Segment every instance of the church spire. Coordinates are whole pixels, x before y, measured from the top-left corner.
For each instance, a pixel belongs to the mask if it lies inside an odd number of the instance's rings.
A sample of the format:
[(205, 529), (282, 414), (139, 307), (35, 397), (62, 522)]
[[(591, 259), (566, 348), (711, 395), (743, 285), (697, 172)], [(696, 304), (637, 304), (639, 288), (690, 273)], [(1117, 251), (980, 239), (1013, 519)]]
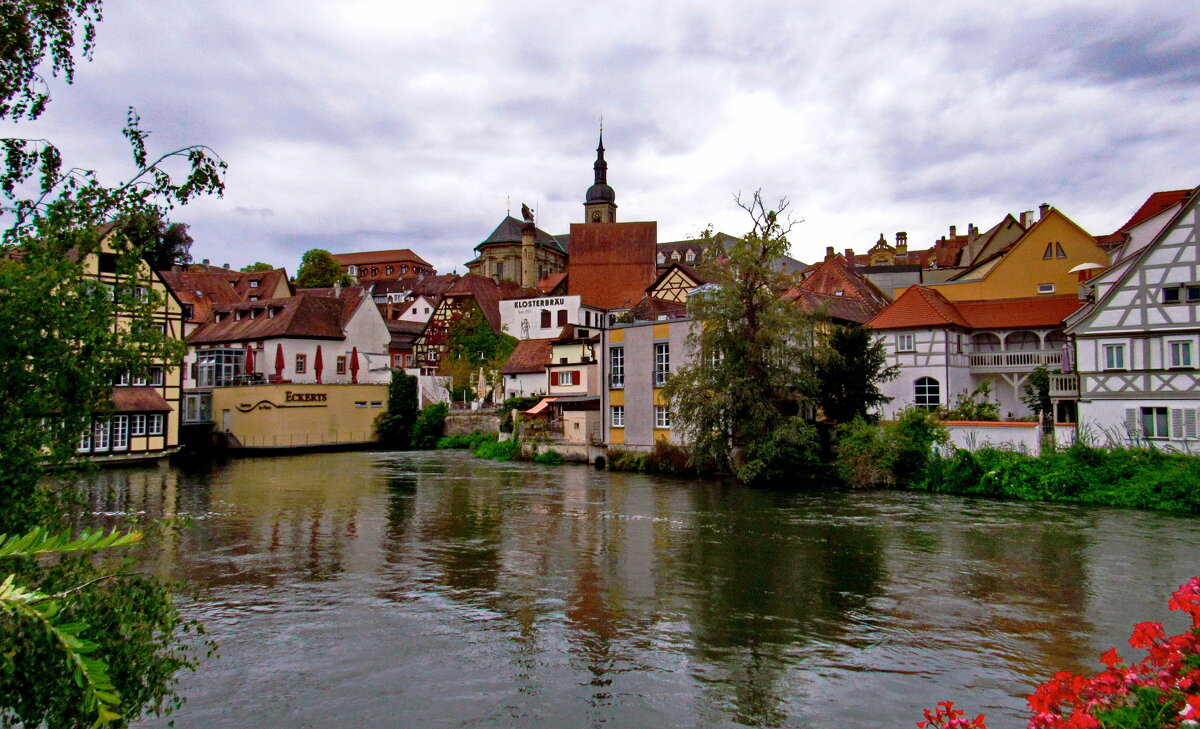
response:
[(616, 205), (615, 200), (615, 191), (607, 183), (607, 173), (608, 165), (604, 158), (603, 131), (603, 122), (601, 118), (597, 156), (594, 165), (594, 183), (587, 191), (584, 205), (586, 222), (615, 222)]

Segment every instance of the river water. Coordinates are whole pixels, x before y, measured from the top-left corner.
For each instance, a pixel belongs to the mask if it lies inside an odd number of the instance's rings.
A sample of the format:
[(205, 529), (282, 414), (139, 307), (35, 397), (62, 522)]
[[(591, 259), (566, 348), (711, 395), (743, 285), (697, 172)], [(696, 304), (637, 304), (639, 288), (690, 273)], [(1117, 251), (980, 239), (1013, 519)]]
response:
[[(187, 704), (173, 716), (178, 727), (415, 727), (657, 728), (662, 727), (912, 727), (924, 709), (949, 698), (995, 728), (1024, 726), (1024, 694), (1056, 670), (1095, 671), (1099, 653), (1114, 645), (1133, 656), (1125, 641), (1134, 622), (1162, 619), (1177, 630), (1184, 625), (1164, 607), (1171, 590), (1199, 571), (1200, 520), (1121, 510), (1001, 502), (893, 492), (774, 493), (724, 484), (601, 472), (588, 467), (486, 462), (460, 452), (345, 453), (239, 460), (199, 473), (166, 468), (105, 473), (93, 506), (102, 515), (190, 516), (190, 523), (143, 547), (150, 571), (191, 583), (199, 593), (181, 604), (218, 641), (220, 653), (180, 680)], [(136, 726), (167, 726), (153, 718)]]

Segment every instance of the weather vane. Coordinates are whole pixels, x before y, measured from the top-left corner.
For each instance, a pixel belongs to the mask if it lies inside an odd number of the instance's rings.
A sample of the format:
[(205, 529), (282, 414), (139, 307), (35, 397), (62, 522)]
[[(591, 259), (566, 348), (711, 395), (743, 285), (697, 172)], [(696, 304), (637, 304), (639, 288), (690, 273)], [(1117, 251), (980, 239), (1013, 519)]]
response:
[(602, 133), (603, 130), (603, 115), (600, 115), (599, 120), (599, 128)]
[(506, 194), (506, 215), (511, 217), (511, 196)]

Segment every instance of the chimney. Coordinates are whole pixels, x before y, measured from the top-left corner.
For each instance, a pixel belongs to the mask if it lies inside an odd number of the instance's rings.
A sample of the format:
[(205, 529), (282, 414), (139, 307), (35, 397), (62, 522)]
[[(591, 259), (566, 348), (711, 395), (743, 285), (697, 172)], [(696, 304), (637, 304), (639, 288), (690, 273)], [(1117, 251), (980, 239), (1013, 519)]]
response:
[(834, 258), (835, 254), (833, 246), (827, 246), (824, 260), (828, 261)]
[(956, 237), (956, 225), (950, 225), (949, 228), (949, 237), (952, 238)]
[(228, 263), (224, 263), (223, 266), (223, 268), (227, 270), (230, 269), (230, 264)]
[(1031, 210), (1029, 211), (1025, 211), (1020, 214), (1020, 223), (1023, 228), (1028, 229), (1032, 225), (1033, 221), (1033, 211)]
[(210, 259), (206, 258), (205, 257), (202, 261), (202, 264), (205, 265), (209, 265), (210, 263)]
[(1039, 220), (1045, 218), (1048, 213), (1050, 209), (1050, 205), (1047, 203), (1042, 203), (1039, 207)]
[(979, 237), (979, 232), (977, 226), (972, 223), (968, 225), (968, 241), (970, 242), (975, 240)]
[(335, 298), (340, 298), (341, 294), (342, 288), (340, 281), (336, 281), (333, 286), (333, 293)]
[(895, 239), (896, 241), (896, 254), (907, 254), (907, 233), (903, 231), (896, 233)]
[(845, 248), (845, 257), (848, 263), (854, 263), (854, 252), (852, 248)]

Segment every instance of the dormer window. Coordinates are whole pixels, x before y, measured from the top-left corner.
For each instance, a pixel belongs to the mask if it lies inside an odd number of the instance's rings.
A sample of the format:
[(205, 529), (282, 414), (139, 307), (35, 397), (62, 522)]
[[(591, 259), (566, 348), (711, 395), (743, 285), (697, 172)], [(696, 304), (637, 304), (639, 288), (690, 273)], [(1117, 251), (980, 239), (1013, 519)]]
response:
[(673, 262), (677, 262), (681, 259), (681, 255), (678, 251), (674, 251), (676, 252), (673, 252), (671, 258)]
[(250, 283), (250, 287), (253, 288), (257, 288), (259, 285), (259, 280), (251, 280)]
[(660, 252), (657, 256), (657, 263), (659, 264), (663, 264), (666, 262), (666, 258), (664, 254)]
[(250, 296), (248, 301), (254, 302), (258, 301), (260, 297), (256, 296)]
[(236, 288), (237, 282), (236, 280), (231, 280), (229, 282), (231, 286)]
[(844, 290), (836, 290), (835, 293), (836, 296), (843, 296), (844, 294)]
[(351, 276), (357, 276), (357, 267), (354, 265), (348, 265), (348, 274)]
[(239, 310), (235, 314), (235, 321), (240, 321), (242, 318), (243, 312)]
[(695, 252), (692, 250), (688, 250), (686, 254), (685, 259), (687, 263), (693, 263), (695, 260)]

